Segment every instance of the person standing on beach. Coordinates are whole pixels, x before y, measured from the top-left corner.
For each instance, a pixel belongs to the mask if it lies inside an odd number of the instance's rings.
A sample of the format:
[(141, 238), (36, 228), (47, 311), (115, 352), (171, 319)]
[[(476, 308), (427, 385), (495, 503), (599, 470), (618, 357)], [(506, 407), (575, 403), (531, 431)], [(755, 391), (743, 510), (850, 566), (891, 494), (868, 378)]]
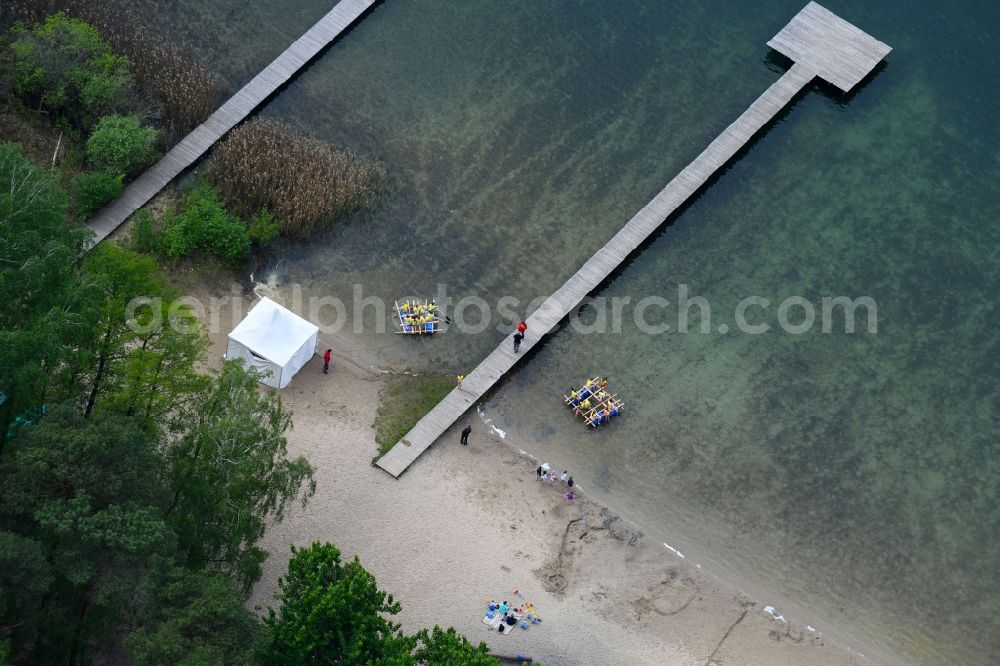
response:
[(323, 369), (323, 374), (328, 374), (329, 367), (331, 360), (331, 349), (326, 349), (323, 355), (324, 364)]
[(518, 353), (521, 342), (525, 336), (519, 331), (514, 334), (513, 339), (514, 349), (514, 353)]
[(567, 482), (567, 486), (570, 488), (572, 488), (574, 484), (574, 481), (572, 477), (569, 477), (568, 481)]
[(540, 481), (542, 476), (543, 471), (541, 466), (539, 466), (536, 471), (536, 475), (538, 480)]
[(467, 423), (467, 424), (461, 433), (461, 438), (460, 440), (462, 445), (468, 445), (468, 438), (472, 431), (471, 423)]
[(566, 483), (568, 478), (569, 478), (568, 474), (566, 470), (564, 470), (562, 474), (560, 476), (560, 481), (564, 484)]

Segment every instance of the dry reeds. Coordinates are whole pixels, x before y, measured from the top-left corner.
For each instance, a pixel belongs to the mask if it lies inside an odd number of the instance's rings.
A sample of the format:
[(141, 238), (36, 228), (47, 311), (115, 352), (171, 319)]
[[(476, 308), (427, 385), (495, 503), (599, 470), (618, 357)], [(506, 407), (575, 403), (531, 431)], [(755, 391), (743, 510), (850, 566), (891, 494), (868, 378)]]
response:
[[(218, 104), (219, 91), (216, 77), (183, 46), (167, 42), (147, 29), (139, 18), (138, 9), (134, 3), (111, 0), (4, 0), (0, 16), (0, 25), (6, 28), (15, 21), (32, 24), (60, 11), (89, 23), (96, 28), (117, 54), (127, 57), (139, 88), (157, 101), (162, 108), (164, 128), (176, 139), (185, 134), (207, 118)], [(156, 3), (145, 3), (150, 11), (156, 10)]]
[(270, 120), (254, 119), (236, 128), (217, 146), (209, 175), (232, 209), (246, 217), (261, 208), (268, 208), (278, 220), (281, 234), (300, 240), (308, 238), (327, 229), (336, 220), (345, 215), (369, 209), (384, 187), (385, 171), (381, 165), (303, 135), (287, 124)]

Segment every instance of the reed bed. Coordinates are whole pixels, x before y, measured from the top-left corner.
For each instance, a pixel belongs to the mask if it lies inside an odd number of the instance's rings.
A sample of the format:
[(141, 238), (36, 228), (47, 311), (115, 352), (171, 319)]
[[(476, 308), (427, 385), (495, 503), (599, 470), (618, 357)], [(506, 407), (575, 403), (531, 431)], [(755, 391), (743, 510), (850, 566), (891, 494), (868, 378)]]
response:
[(346, 215), (370, 210), (385, 185), (385, 170), (380, 164), (306, 136), (286, 123), (262, 119), (255, 119), (238, 126), (216, 147), (209, 172), (210, 177), (233, 211), (247, 217), (263, 207), (271, 210), (278, 222), (281, 234), (299, 240), (310, 238), (329, 229), (335, 221)]
[(220, 102), (221, 87), (213, 73), (193, 56), (190, 50), (182, 45), (169, 43), (151, 31), (140, 18), (140, 11), (156, 11), (157, 3), (151, 0), (143, 2), (125, 2), (121, 0), (3, 0), (0, 12), (0, 25), (7, 28), (16, 21), (32, 24), (60, 11), (92, 24), (117, 53), (128, 58), (138, 87), (156, 101), (162, 110), (162, 123), (173, 140), (181, 137), (206, 119)]

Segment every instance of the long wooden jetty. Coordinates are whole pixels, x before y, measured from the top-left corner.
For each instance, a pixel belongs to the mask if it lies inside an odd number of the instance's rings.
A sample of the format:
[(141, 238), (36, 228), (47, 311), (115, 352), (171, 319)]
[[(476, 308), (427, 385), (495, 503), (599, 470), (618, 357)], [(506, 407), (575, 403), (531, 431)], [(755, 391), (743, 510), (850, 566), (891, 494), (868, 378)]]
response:
[(498, 381), (517, 361), (546, 335), (614, 270), (676, 210), (790, 102), (794, 96), (817, 76), (846, 92), (867, 76), (890, 51), (890, 47), (875, 39), (816, 3), (810, 1), (767, 45), (791, 59), (794, 64), (759, 97), (700, 154), (577, 271), (527, 319), (529, 326), (519, 354), (514, 355), (510, 339), (506, 339), (389, 451), (378, 460), (378, 466), (397, 477)]
[(336, 6), (213, 113), (208, 119), (192, 131), (156, 163), (125, 188), (121, 196), (98, 212), (86, 225), (95, 233), (90, 248), (102, 241), (133, 213), (149, 201), (177, 176), (196, 161), (217, 141), (252, 112), (299, 71), (374, 4), (376, 0), (341, 0)]

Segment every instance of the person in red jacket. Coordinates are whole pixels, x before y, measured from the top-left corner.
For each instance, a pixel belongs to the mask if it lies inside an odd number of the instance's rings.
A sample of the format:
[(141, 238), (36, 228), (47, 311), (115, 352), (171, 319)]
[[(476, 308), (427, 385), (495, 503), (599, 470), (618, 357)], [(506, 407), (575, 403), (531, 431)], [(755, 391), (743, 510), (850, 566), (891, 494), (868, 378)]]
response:
[(328, 374), (329, 367), (331, 359), (331, 349), (326, 349), (323, 355), (324, 364), (323, 369), (323, 374)]
[(525, 321), (521, 320), (516, 324), (516, 331), (513, 337), (514, 347), (514, 353), (518, 353), (521, 342), (525, 337), (525, 333), (527, 329), (527, 325)]

